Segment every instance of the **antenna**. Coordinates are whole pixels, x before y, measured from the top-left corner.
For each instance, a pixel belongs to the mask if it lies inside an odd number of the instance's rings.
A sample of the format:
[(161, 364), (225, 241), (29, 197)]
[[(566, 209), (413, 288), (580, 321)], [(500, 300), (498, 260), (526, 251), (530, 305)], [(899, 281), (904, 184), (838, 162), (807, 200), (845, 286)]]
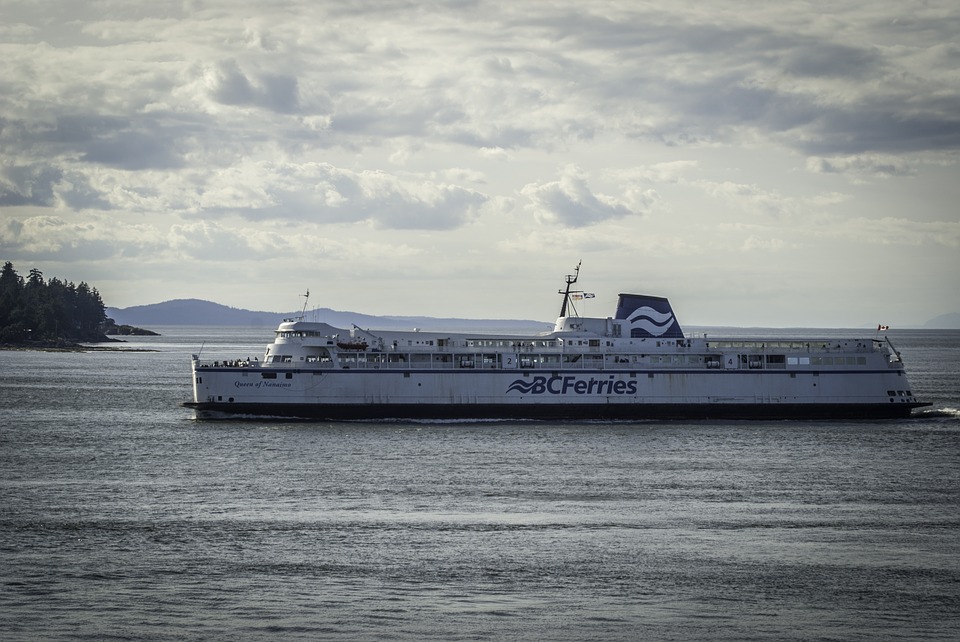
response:
[(566, 282), (566, 287), (565, 291), (561, 290), (557, 293), (563, 294), (564, 298), (560, 313), (560, 317), (565, 317), (568, 304), (572, 306), (570, 299), (571, 289), (571, 285), (577, 282), (580, 268), (582, 261), (581, 259), (575, 269), (575, 273), (571, 275), (567, 274), (565, 278)]

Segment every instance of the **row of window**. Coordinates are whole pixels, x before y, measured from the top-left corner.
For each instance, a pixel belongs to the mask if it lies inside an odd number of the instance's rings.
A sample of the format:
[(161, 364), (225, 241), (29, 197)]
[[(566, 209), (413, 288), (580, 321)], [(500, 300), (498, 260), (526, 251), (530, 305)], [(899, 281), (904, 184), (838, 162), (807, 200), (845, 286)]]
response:
[(866, 357), (861, 356), (831, 357), (791, 357), (787, 357), (787, 365), (799, 365), (803, 366), (807, 365), (820, 366), (837, 366), (841, 365), (852, 366), (856, 365), (861, 366), (866, 365)]
[[(730, 363), (724, 364), (721, 355), (631, 355), (566, 353), (562, 354), (483, 354), (415, 353), (348, 352), (339, 354), (339, 364), (345, 367), (359, 367), (402, 366), (409, 365), (472, 368), (510, 367), (533, 368), (557, 367), (563, 364), (578, 364), (585, 367), (655, 366), (760, 369), (782, 369), (788, 366), (865, 366), (868, 359), (864, 356), (809, 357), (803, 356), (742, 354), (727, 358)], [(332, 365), (332, 360), (328, 354), (301, 356), (300, 361), (320, 365)], [(266, 357), (266, 363), (292, 363), (293, 356), (277, 354)]]

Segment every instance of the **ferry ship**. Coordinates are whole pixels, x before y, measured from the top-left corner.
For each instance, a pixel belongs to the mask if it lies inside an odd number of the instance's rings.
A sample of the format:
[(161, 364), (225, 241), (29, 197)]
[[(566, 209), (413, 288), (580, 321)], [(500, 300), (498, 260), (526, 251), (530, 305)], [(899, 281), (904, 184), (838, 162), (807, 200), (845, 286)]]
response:
[(575, 289), (581, 265), (567, 277), (560, 314), (552, 331), (534, 335), (344, 329), (298, 317), (282, 321), (262, 358), (210, 362), (192, 356), (193, 400), (184, 404), (200, 419), (259, 417), (314, 420), (487, 420), (510, 419), (555, 420), (738, 419), (867, 419), (908, 417), (915, 408), (928, 406), (912, 393), (900, 354), (888, 339), (720, 339), (684, 335), (668, 299), (659, 296), (620, 294), (614, 317), (590, 318), (577, 314), (575, 301), (593, 295)]

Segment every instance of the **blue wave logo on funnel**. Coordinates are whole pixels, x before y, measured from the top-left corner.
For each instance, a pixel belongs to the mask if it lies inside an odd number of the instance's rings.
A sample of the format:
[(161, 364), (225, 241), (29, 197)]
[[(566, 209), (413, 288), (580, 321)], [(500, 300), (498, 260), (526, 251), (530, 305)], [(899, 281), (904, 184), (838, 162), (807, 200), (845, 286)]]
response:
[(634, 311), (629, 319), (630, 323), (631, 329), (638, 328), (652, 336), (661, 337), (675, 321), (674, 315), (667, 313), (659, 313), (655, 310), (649, 307), (641, 307)]
[(629, 323), (630, 337), (643, 338), (685, 338), (669, 302), (666, 298), (646, 295), (620, 294), (616, 315), (616, 319), (622, 319)]

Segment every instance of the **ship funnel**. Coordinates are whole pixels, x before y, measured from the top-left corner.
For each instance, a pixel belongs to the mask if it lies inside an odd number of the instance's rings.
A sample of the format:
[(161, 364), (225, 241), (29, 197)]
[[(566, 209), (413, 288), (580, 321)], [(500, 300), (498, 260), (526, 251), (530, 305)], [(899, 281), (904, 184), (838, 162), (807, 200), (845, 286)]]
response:
[(667, 298), (646, 295), (626, 294), (620, 293), (616, 313), (616, 319), (626, 320), (630, 329), (630, 336), (640, 338), (685, 338)]

